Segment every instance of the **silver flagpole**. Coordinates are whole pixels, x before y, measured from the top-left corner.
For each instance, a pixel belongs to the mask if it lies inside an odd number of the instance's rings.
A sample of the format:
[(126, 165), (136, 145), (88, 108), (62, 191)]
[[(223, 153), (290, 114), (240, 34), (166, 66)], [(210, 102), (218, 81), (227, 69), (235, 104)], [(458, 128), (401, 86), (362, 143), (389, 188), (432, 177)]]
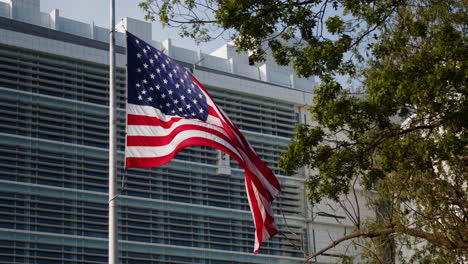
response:
[(117, 139), (116, 132), (116, 106), (115, 71), (115, 0), (110, 0), (110, 19), (109, 52), (109, 206), (108, 241), (108, 264), (118, 264), (118, 241), (117, 200), (116, 160), (117, 153), (116, 148), (116, 143)]

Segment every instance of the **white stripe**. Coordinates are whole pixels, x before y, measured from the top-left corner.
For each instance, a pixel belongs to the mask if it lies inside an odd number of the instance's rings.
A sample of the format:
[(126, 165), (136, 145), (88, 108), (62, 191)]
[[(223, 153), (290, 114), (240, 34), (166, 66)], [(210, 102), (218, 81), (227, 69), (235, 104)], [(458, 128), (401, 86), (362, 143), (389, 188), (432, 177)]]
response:
[(252, 185), (255, 196), (260, 210), (262, 214), (262, 219), (264, 220), (266, 219), (266, 215), (267, 213), (271, 216), (273, 216), (273, 214), (270, 202), (258, 192), (258, 190), (253, 181), (252, 184)]
[(230, 150), (236, 155), (242, 159), (241, 154), (229, 143), (223, 139), (213, 134), (208, 133), (203, 131), (192, 130), (188, 130), (180, 133), (176, 135), (168, 145), (162, 146), (149, 147), (133, 146), (126, 146), (126, 157), (158, 157), (165, 156), (173, 152), (178, 145), (185, 140), (195, 137), (199, 137), (219, 143), (226, 147)]
[(164, 114), (158, 109), (151, 106), (136, 105), (134, 104), (127, 103), (127, 115), (131, 114), (134, 115), (142, 115), (147, 116), (156, 117), (165, 122), (172, 120), (172, 116), (167, 116)]
[(219, 127), (223, 127), (222, 123), (220, 119), (214, 116), (210, 115), (208, 115), (207, 120), (205, 122), (215, 125)]
[(217, 126), (203, 122), (198, 120), (188, 119), (182, 119), (172, 124), (172, 126), (166, 129), (166, 128), (160, 126), (140, 125), (128, 125), (127, 130), (127, 136), (166, 136), (168, 135), (177, 128), (183, 125), (195, 125), (201, 127), (209, 128), (210, 129), (215, 130), (223, 134), (228, 138), (230, 138), (228, 134), (225, 131), (225, 130)]

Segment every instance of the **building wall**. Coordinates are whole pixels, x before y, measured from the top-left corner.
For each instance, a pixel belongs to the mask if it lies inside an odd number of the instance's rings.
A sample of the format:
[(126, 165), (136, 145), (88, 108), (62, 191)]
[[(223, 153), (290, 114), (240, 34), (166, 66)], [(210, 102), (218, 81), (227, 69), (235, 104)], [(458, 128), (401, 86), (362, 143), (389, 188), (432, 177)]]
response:
[[(47, 14), (39, 12), (39, 0), (0, 0), (0, 255), (0, 262), (19, 263), (107, 263), (107, 236), (108, 52), (108, 34), (106, 29), (60, 17), (58, 9)], [(228, 44), (212, 55), (174, 47), (170, 40), (151, 43), (194, 71), (194, 75), (204, 84), (216, 101), (240, 128), (265, 162), (278, 176), (284, 192), (275, 203), (277, 220), (289, 239), (279, 235), (267, 242), (257, 256), (252, 255), (254, 230), (243, 183), (244, 172), (235, 161), (221, 164), (219, 151), (204, 147), (192, 147), (183, 151), (168, 165), (149, 169), (123, 170), (125, 131), (125, 39), (123, 34), (117, 34), (118, 143), (119, 215), (119, 243), (121, 263), (303, 263), (302, 254), (292, 244), (301, 242), (287, 230), (293, 231), (303, 238), (308, 251), (325, 243), (327, 230), (343, 229), (347, 224), (337, 224), (325, 217), (316, 223), (305, 200), (304, 182), (309, 172), (286, 176), (277, 166), (279, 155), (286, 149), (296, 124), (310, 120), (306, 107), (311, 104), (313, 80), (298, 79), (290, 68), (277, 66), (270, 62), (260, 65), (248, 66), (248, 55), (236, 53)], [(116, 28), (121, 31), (125, 28), (147, 40), (151, 40), (151, 24), (133, 19), (126, 19)], [(319, 259), (324, 262), (337, 261), (332, 256)]]

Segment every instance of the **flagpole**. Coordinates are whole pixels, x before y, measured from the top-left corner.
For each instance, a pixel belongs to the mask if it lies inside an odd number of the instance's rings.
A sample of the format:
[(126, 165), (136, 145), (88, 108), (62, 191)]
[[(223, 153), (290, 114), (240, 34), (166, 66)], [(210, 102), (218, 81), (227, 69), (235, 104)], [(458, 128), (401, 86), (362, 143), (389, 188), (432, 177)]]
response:
[(118, 264), (118, 248), (117, 203), (116, 161), (116, 157), (117, 153), (116, 148), (116, 106), (115, 71), (115, 0), (110, 0), (110, 19), (109, 52), (109, 202), (108, 237), (108, 264)]

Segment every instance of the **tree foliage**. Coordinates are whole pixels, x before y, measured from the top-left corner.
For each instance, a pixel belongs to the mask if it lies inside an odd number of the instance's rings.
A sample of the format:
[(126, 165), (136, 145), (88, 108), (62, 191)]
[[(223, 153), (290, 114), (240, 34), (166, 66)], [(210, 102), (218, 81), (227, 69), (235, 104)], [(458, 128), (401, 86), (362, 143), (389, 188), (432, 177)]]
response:
[[(415, 253), (407, 262), (436, 263), (453, 263), (465, 261), (468, 244), (468, 181), (467, 172), (468, 156), (466, 128), (468, 124), (466, 79), (467, 75), (467, 38), (468, 2), (463, 0), (199, 0), (147, 0), (139, 4), (147, 13), (147, 19), (158, 19), (167, 25), (180, 27), (182, 35), (202, 41), (210, 40), (226, 32), (231, 35), (239, 51), (253, 51), (252, 60), (263, 60), (268, 50), (280, 65), (291, 65), (300, 76), (318, 76), (322, 83), (314, 89), (314, 105), (309, 109), (318, 126), (299, 125), (287, 152), (282, 155), (280, 164), (289, 174), (304, 166), (316, 168), (318, 172), (309, 178), (306, 184), (310, 203), (315, 204), (325, 198), (338, 201), (359, 183), (367, 190), (377, 190), (377, 194), (370, 202), (379, 208), (378, 219), (373, 222), (362, 222), (359, 215), (354, 216), (355, 232), (346, 239), (368, 238), (375, 250), (393, 245), (408, 245)], [(344, 74), (359, 84), (358, 94), (353, 94), (336, 79)], [(368, 254), (373, 261), (384, 262), (380, 254)]]

